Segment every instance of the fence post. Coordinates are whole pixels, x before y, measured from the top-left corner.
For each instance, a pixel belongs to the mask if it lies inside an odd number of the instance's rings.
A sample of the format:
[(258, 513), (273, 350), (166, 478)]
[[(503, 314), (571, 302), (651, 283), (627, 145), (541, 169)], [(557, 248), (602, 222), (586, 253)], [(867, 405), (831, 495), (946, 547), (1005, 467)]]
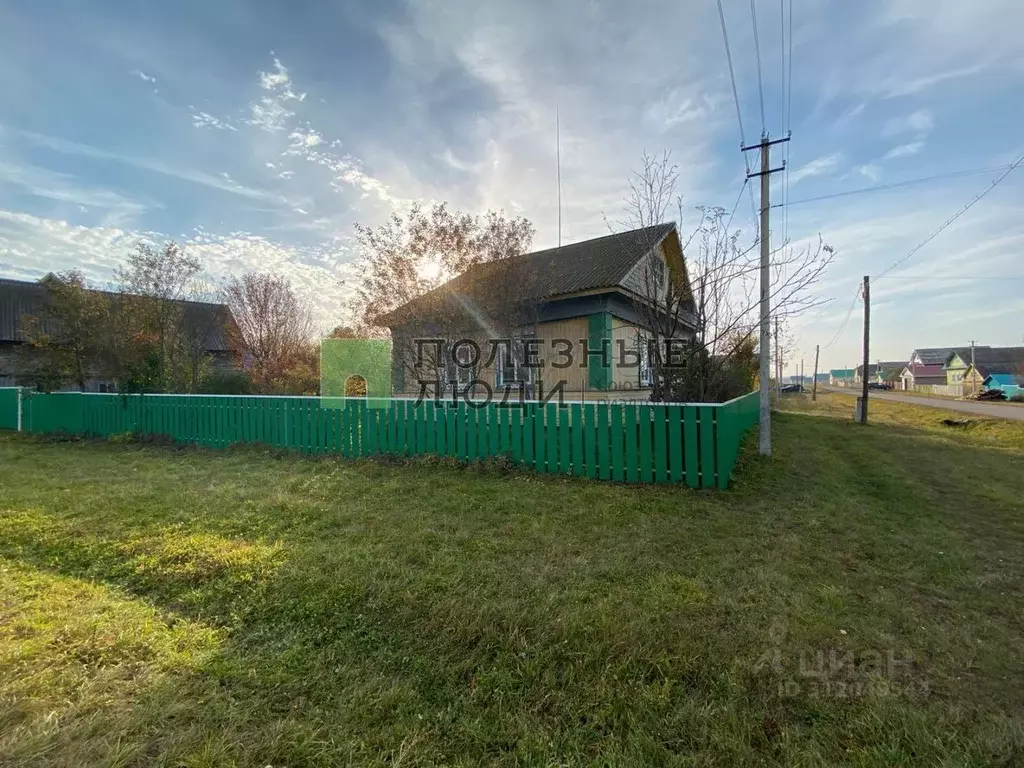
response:
[(17, 411), (17, 431), (22, 433), (22, 388), (18, 387), (16, 391)]

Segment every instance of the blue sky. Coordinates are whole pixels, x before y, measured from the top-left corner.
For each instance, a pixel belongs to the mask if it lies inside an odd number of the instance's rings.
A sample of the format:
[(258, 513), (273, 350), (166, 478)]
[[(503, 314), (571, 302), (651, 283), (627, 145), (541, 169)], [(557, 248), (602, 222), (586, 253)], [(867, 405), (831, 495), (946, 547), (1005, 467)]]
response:
[[(715, 2), (501, 2), (183, 2), (167, 3), (47, 1), (0, 6), (0, 275), (28, 279), (75, 266), (102, 282), (138, 239), (177, 238), (199, 255), (214, 279), (249, 269), (281, 271), (315, 306), (325, 328), (340, 315), (351, 270), (353, 223), (373, 224), (414, 200), (444, 200), (471, 211), (500, 208), (529, 217), (537, 227), (536, 248), (556, 241), (555, 108), (561, 115), (564, 241), (607, 234), (606, 218), (619, 214), (627, 176), (643, 151), (671, 150), (680, 167), (686, 204), (733, 206), (745, 171)], [(1024, 47), (1019, 43), (1024, 7), (1018, 0), (877, 0), (873, 2), (794, 0), (791, 201), (953, 171), (1004, 166), (1024, 152)], [(1024, 280), (962, 280), (969, 275), (1024, 275), (1024, 174), (1021, 168), (895, 273), (873, 287), (874, 349), (880, 359), (904, 359), (913, 347), (1020, 343), (1024, 331)], [(795, 345), (810, 367), (814, 347), (836, 337), (862, 275), (879, 273), (932, 232), (999, 174), (994, 172), (790, 207), (788, 228), (795, 245), (823, 237), (839, 254), (817, 292), (834, 302), (794, 322)], [(746, 0), (725, 3), (747, 141), (757, 138), (761, 125), (750, 7)], [(757, 0), (767, 130), (775, 136), (783, 129), (780, 4)], [(860, 306), (822, 358), (822, 368), (850, 363), (859, 355)], [(749, 201), (742, 202), (735, 222), (752, 238)], [(773, 232), (780, 238), (782, 217), (777, 209)]]

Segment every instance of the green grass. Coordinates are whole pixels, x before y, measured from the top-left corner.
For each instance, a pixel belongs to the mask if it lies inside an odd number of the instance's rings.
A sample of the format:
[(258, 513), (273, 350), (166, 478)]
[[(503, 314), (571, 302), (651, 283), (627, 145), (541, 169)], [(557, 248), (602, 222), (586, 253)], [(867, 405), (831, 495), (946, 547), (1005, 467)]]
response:
[(1024, 424), (976, 419), (966, 430), (943, 427), (935, 409), (876, 402), (869, 427), (851, 424), (852, 399), (827, 394), (815, 405), (799, 397), (784, 407), (808, 412), (776, 414), (775, 457), (763, 462), (746, 448), (730, 492), (630, 486), (430, 465), (353, 464), (240, 449), (220, 453), (126, 444), (51, 442), (8, 434), (0, 436), (0, 764), (5, 766), (420, 765), (1018, 765), (1024, 751)]

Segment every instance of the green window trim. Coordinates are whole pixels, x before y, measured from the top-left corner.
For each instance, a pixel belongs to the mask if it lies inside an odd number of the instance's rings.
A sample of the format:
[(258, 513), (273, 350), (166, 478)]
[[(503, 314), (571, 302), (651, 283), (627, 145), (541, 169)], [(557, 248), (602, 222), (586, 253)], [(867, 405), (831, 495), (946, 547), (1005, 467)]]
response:
[(593, 314), (588, 316), (587, 360), (588, 376), (588, 388), (596, 390), (607, 390), (612, 388), (612, 315), (606, 312)]

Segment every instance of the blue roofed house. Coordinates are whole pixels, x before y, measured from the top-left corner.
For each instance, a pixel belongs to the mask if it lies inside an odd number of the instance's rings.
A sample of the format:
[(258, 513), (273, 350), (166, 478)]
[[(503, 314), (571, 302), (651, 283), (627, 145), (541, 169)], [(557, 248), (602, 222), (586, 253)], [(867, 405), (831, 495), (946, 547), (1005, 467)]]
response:
[(983, 390), (992, 389), (1000, 389), (1008, 399), (1019, 396), (1024, 398), (1024, 374), (1018, 373), (994, 373), (987, 376), (983, 383)]

